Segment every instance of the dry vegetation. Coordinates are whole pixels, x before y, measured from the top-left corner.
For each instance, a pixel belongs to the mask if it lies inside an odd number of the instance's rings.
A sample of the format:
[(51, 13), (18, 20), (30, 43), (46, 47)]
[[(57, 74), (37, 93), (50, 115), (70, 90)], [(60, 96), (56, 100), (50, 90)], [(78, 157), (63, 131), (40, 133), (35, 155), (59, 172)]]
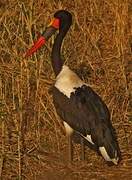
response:
[[(56, 180), (60, 179), (69, 180), (77, 180), (85, 179), (96, 180), (122, 179), (126, 180), (132, 178), (132, 121), (130, 111), (130, 93), (131, 89), (130, 82), (131, 74), (130, 70), (132, 55), (132, 0), (73, 0), (69, 1), (65, 0), (61, 1), (53, 0), (4, 0), (0, 2), (0, 53), (1, 55), (0, 62), (0, 151), (1, 155), (0, 160), (0, 177), (4, 180), (28, 179), (35, 180)], [(55, 11), (62, 8), (68, 10), (72, 13), (74, 18), (72, 27), (66, 37), (63, 47), (63, 54), (66, 63), (79, 74), (81, 78), (91, 85), (101, 96), (107, 104), (111, 112), (112, 121), (118, 135), (118, 139), (122, 154), (122, 160), (118, 166), (108, 167), (103, 159), (87, 148), (86, 149), (86, 162), (80, 161), (80, 146), (75, 144), (75, 150), (74, 161), (71, 166), (66, 163), (66, 147), (67, 147), (64, 128), (60, 120), (55, 111), (50, 91), (55, 79), (50, 61), (50, 56), (53, 40), (52, 38), (35, 56), (27, 59), (22, 57), (27, 48), (31, 47), (34, 39), (36, 39), (37, 31), (41, 32), (50, 21)]]

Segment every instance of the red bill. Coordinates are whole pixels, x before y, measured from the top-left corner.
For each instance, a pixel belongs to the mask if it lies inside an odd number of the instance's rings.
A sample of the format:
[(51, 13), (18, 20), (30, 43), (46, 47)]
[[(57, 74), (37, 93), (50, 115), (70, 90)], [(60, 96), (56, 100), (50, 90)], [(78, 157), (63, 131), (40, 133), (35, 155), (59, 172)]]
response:
[(25, 52), (25, 57), (26, 57), (30, 56), (34, 53), (46, 43), (46, 42), (56, 31), (57, 30), (59, 29), (60, 23), (59, 19), (55, 18), (54, 18), (43, 33), (42, 36), (39, 37), (39, 38), (29, 50), (27, 50), (26, 54)]

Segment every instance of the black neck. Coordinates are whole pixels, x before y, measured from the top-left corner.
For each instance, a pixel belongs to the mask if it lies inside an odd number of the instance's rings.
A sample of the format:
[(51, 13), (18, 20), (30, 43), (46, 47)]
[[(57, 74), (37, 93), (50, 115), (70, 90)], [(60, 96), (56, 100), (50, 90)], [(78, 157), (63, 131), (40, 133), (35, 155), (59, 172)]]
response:
[(60, 72), (62, 68), (63, 64), (63, 60), (61, 58), (61, 53), (60, 55), (61, 51), (61, 46), (64, 38), (69, 28), (68, 26), (66, 29), (60, 30), (59, 34), (56, 36), (55, 40), (53, 45), (51, 58), (52, 60), (52, 65), (55, 75), (57, 76)]

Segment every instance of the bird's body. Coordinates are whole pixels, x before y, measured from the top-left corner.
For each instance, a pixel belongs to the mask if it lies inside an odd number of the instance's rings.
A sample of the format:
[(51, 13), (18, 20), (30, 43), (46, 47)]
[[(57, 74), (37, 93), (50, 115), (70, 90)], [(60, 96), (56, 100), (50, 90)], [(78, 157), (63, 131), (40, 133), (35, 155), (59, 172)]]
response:
[(57, 112), (64, 122), (64, 124), (66, 131), (68, 135), (72, 135), (73, 131), (75, 131), (88, 141), (94, 148), (99, 150), (102, 155), (105, 159), (105, 160), (110, 161), (112, 160), (116, 165), (116, 159), (118, 162), (118, 157), (115, 158), (115, 155), (118, 154), (117, 150), (118, 148), (116, 143), (114, 139), (113, 141), (114, 135), (114, 131), (111, 124), (109, 111), (106, 105), (105, 104), (97, 94), (93, 91), (91, 87), (87, 85), (71, 70), (66, 66), (64, 65), (61, 72), (58, 75), (56, 79), (55, 86), (53, 89), (53, 101)]
[[(68, 137), (71, 137), (74, 131), (80, 135), (80, 136), (86, 140), (103, 156), (106, 161), (111, 161), (115, 164), (117, 164), (119, 159), (119, 149), (118, 144), (116, 140), (115, 133), (110, 120), (110, 114), (108, 108), (99, 95), (96, 94), (93, 89), (81, 80), (68, 66), (64, 65), (60, 54), (62, 42), (66, 34), (69, 29), (72, 22), (72, 17), (70, 13), (64, 10), (56, 12), (54, 16), (57, 21), (53, 21), (55, 25), (51, 24), (54, 28), (59, 28), (59, 32), (56, 37), (52, 50), (52, 64), (56, 77), (56, 81), (53, 90), (53, 101), (58, 115), (62, 118)], [(50, 31), (49, 35), (51, 33), (51, 29)], [(71, 147), (70, 150), (71, 152)]]

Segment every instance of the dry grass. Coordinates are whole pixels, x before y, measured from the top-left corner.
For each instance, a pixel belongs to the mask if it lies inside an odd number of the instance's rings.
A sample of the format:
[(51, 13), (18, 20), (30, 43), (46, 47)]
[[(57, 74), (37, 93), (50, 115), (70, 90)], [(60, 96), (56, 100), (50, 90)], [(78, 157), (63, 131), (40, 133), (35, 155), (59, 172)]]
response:
[[(2, 180), (15, 179), (50, 180), (67, 179), (78, 180), (96, 179), (100, 180), (120, 178), (125, 180), (132, 177), (132, 120), (130, 112), (130, 91), (132, 90), (130, 82), (131, 76), (130, 70), (132, 55), (132, 0), (78, 0), (74, 1), (38, 0), (24, 0), (20, 1), (10, 0), (12, 1), (4, 0), (0, 2), (0, 21), (1, 25), (0, 32), (0, 47), (1, 53), (0, 66), (0, 146), (1, 157), (0, 159), (0, 175)], [(86, 162), (81, 162), (79, 158), (80, 147), (76, 144), (74, 161), (72, 165), (68, 165), (65, 158), (66, 150), (66, 141), (64, 129), (60, 120), (55, 111), (52, 101), (52, 97), (49, 91), (54, 82), (54, 75), (51, 67), (50, 58), (50, 54), (52, 46), (52, 40), (49, 41), (45, 47), (34, 56), (28, 59), (24, 59), (23, 55), (26, 49), (30, 47), (38, 31), (42, 31), (52, 18), (55, 11), (62, 8), (70, 11), (73, 15), (74, 20), (72, 27), (67, 36), (63, 48), (63, 55), (67, 64), (79, 74), (81, 78), (91, 85), (101, 96), (107, 104), (111, 112), (112, 121), (117, 133), (122, 155), (122, 160), (119, 166), (108, 167), (103, 160), (92, 151), (87, 148), (86, 153)]]

